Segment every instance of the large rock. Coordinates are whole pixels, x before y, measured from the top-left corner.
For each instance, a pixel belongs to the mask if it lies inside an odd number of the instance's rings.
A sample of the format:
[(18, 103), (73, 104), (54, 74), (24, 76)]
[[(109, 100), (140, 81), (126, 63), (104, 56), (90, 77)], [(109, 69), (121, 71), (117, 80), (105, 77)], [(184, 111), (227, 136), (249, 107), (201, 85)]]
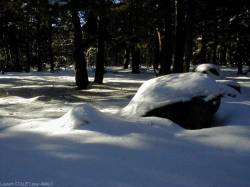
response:
[(220, 105), (220, 97), (218, 96), (209, 101), (205, 101), (202, 97), (196, 97), (192, 98), (192, 100), (184, 102), (179, 102), (168, 105), (153, 109), (153, 110), (147, 112), (144, 116), (155, 116), (169, 119), (178, 124), (184, 128), (189, 129), (198, 129), (211, 127), (211, 123), (214, 115), (218, 109)]
[(190, 72), (191, 73), (172, 74), (148, 80), (139, 89), (128, 105), (121, 110), (121, 115), (125, 116), (129, 118), (134, 117), (155, 116), (167, 118), (181, 125), (182, 127), (190, 129), (198, 129), (211, 126), (211, 122), (214, 114), (217, 110), (220, 104), (220, 98), (223, 94), (221, 89), (214, 79), (204, 73)]

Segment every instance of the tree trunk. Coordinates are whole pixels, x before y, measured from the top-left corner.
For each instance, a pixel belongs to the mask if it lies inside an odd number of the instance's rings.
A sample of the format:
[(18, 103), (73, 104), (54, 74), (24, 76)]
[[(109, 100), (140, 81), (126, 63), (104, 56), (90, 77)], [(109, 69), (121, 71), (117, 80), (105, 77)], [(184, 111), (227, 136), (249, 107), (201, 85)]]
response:
[(5, 51), (6, 57), (5, 61), (6, 60), (3, 68), (3, 72), (4, 74), (7, 70), (8, 72), (8, 66), (10, 62), (12, 57), (11, 58), (11, 54), (10, 51), (9, 46), (7, 46)]
[(104, 74), (105, 56), (105, 40), (104, 36), (105, 28), (105, 24), (104, 17), (102, 16), (100, 16), (99, 24), (98, 29), (98, 47), (97, 51), (96, 66), (95, 78), (94, 82), (100, 84), (104, 83), (103, 82)]
[(30, 29), (29, 28), (29, 24), (27, 20), (27, 24), (26, 33), (27, 31), (26, 40), (25, 46), (26, 58), (26, 65), (25, 70), (26, 72), (30, 72), (31, 64), (31, 53), (30, 40), (29, 33)]
[(250, 72), (250, 59), (248, 57), (248, 72)]
[(26, 54), (26, 60), (27, 58), (25, 70), (26, 72), (30, 72), (31, 64), (31, 60), (30, 45), (28, 40), (27, 38), (26, 45), (26, 52), (25, 50)]
[(154, 57), (153, 66), (154, 70), (158, 70), (159, 69), (160, 59), (161, 43), (161, 36), (159, 31), (157, 30), (159, 29), (155, 29), (154, 36), (153, 35), (154, 47)]
[(241, 46), (240, 41), (238, 41), (237, 46), (235, 57), (235, 60), (237, 64), (237, 70), (238, 68), (237, 74), (239, 75), (243, 75), (243, 65), (242, 60), (243, 62), (242, 54), (242, 50), (243, 50)]
[(222, 44), (222, 49), (220, 53), (220, 59), (221, 65), (225, 65), (223, 66), (227, 65), (227, 57), (226, 59), (227, 55), (227, 51), (228, 49), (226, 44), (224, 44), (223, 46)]
[(7, 46), (4, 50), (5, 58), (1, 63), (1, 69), (3, 75), (5, 73), (7, 64), (9, 60), (8, 48)]
[(238, 68), (237, 74), (239, 75), (243, 75), (243, 69), (242, 62), (239, 58), (239, 61), (237, 63), (237, 70)]
[(50, 66), (50, 72), (54, 72), (54, 63), (53, 54), (52, 41), (53, 43), (52, 34), (53, 34), (52, 27), (52, 18), (50, 14), (48, 24), (48, 58)]
[(202, 45), (200, 53), (201, 53), (201, 64), (203, 64), (207, 62), (206, 60), (207, 52), (207, 43), (208, 43), (207, 39), (208, 41), (207, 36), (207, 20), (204, 20), (202, 27)]
[(195, 8), (195, 4), (194, 0), (190, 0), (188, 1), (187, 10), (187, 14), (185, 26), (186, 38), (185, 45), (184, 66), (184, 70), (185, 72), (189, 72), (191, 59), (192, 59), (193, 47), (193, 40), (194, 24)]
[(233, 42), (231, 37), (230, 40), (228, 48), (228, 60), (230, 65), (233, 65), (234, 61), (233, 63), (233, 53), (232, 44)]
[(39, 72), (43, 70), (42, 63), (42, 51), (41, 47), (42, 49), (41, 43), (42, 43), (40, 34), (41, 30), (40, 32), (41, 28), (41, 20), (40, 16), (37, 16), (37, 29), (36, 27), (37, 31), (36, 37), (37, 41), (37, 67)]
[(14, 52), (15, 60), (15, 71), (19, 72), (20, 70), (21, 72), (20, 59), (20, 54), (18, 46), (15, 46), (13, 52)]
[(130, 63), (130, 48), (128, 47), (126, 47), (125, 52), (125, 57), (124, 61), (125, 59), (124, 65), (124, 69), (128, 69), (128, 67)]
[(213, 64), (217, 64), (217, 53), (218, 39), (218, 22), (216, 14), (215, 16), (215, 21), (214, 19), (215, 25), (214, 37), (213, 52)]
[(131, 53), (132, 55), (132, 73), (136, 74), (140, 73), (140, 67), (139, 69), (140, 65), (140, 50), (137, 46), (133, 46), (132, 49)]
[(74, 27), (74, 50), (73, 52), (75, 64), (75, 78), (78, 89), (87, 89), (89, 83), (87, 70), (86, 65), (86, 61), (84, 55), (84, 50), (82, 38), (82, 34), (79, 16), (78, 17), (78, 12), (76, 9), (76, 5), (74, 4), (72, 4), (71, 9), (72, 18), (72, 22)]
[(4, 73), (4, 61), (2, 59), (0, 62), (0, 70), (2, 73), (3, 75)]
[(164, 20), (165, 22), (165, 34), (164, 32), (165, 37), (162, 37), (160, 57), (160, 63), (161, 67), (159, 73), (161, 74), (159, 75), (169, 74), (171, 71), (172, 60), (173, 52), (173, 42), (172, 37), (173, 39), (172, 28), (172, 13), (171, 4), (171, 0), (167, 0), (166, 2), (161, 2), (164, 4), (160, 5), (166, 9), (166, 11)]
[(185, 10), (185, 4), (183, 0), (178, 0), (177, 3), (177, 19), (176, 36), (176, 46), (175, 55), (175, 59), (173, 67), (173, 72), (176, 73), (181, 73), (183, 72), (184, 58), (185, 37), (184, 26), (185, 14), (184, 16)]

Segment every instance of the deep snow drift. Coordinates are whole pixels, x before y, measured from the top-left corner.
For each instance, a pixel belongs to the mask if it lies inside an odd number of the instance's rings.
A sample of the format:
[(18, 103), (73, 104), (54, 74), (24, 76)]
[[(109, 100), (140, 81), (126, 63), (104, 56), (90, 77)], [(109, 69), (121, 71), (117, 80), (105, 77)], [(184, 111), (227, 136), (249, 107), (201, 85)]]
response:
[[(20, 184), (26, 182), (42, 185), (63, 187), (94, 186), (110, 187), (123, 186), (136, 187), (169, 186), (173, 187), (188, 186), (225, 186), (229, 187), (242, 186), (250, 186), (250, 137), (249, 117), (250, 113), (250, 78), (235, 76), (235, 70), (228, 69), (224, 72), (229, 79), (238, 81), (242, 87), (242, 94), (238, 94), (235, 98), (227, 97), (223, 98), (221, 106), (213, 123), (219, 127), (199, 130), (185, 130), (168, 120), (154, 117), (130, 119), (125, 119), (117, 115), (117, 111), (128, 103), (133, 94), (143, 81), (154, 75), (146, 72), (140, 75), (132, 75), (127, 72), (121, 71), (106, 74), (106, 84), (101, 87), (93, 84), (93, 89), (79, 92), (69, 87), (75, 81), (71, 72), (58, 73), (56, 77), (45, 74), (9, 74), (0, 76), (2, 98), (0, 98), (1, 111), (0, 132), (0, 184)], [(26, 92), (28, 97), (24, 97)]]

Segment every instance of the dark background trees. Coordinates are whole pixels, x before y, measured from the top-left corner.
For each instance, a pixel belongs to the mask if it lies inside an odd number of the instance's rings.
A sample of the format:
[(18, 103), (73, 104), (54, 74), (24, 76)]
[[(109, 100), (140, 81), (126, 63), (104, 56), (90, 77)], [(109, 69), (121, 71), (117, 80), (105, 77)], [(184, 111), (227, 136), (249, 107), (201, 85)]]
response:
[(127, 68), (131, 67), (131, 73), (140, 73), (140, 66), (153, 67), (158, 74), (162, 75), (174, 72), (190, 71), (190, 66), (202, 63), (214, 63), (220, 65), (237, 66), (239, 75), (244, 73), (243, 66), (248, 65), (250, 70), (250, 49), (249, 45), (250, 39), (249, 33), (250, 13), (249, 2), (245, 0), (219, 0), (215, 1), (203, 0), (114, 0), (83, 1), (77, 0), (56, 0), (52, 1), (32, 0), (19, 0), (13, 1), (1, 0), (0, 5), (0, 67), (2, 72), (9, 71), (27, 71), (33, 70), (42, 71), (49, 70), (53, 72), (58, 69), (65, 68), (71, 65), (75, 65), (76, 84), (79, 89), (86, 89), (89, 85), (87, 67), (95, 67), (95, 83), (103, 83), (105, 66), (123, 66)]

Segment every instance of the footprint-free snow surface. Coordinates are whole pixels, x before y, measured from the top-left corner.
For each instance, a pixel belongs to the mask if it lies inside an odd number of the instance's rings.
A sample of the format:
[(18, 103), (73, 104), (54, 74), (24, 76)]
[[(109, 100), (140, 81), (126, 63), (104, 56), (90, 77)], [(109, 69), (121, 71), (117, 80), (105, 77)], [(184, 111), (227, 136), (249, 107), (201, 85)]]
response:
[(153, 77), (152, 73), (145, 72), (140, 75), (132, 75), (126, 71), (110, 72), (106, 75), (105, 84), (101, 86), (95, 85), (89, 91), (77, 91), (72, 87), (74, 79), (72, 72), (62, 72), (54, 74), (42, 73), (21, 74), (21, 73), (1, 75), (0, 82), (0, 186), (16, 186), (27, 185), (69, 187), (158, 187), (185, 187), (189, 186), (216, 187), (226, 186), (231, 187), (250, 187), (250, 80), (248, 76), (243, 77), (235, 76), (235, 71), (227, 68), (224, 73), (228, 79), (237, 81), (242, 87), (242, 93), (234, 98), (228, 97), (223, 98), (220, 108), (216, 115), (213, 128), (198, 130), (187, 130), (183, 129), (169, 120), (154, 117), (126, 119), (119, 116), (118, 111), (128, 103), (138, 87), (146, 80)]

